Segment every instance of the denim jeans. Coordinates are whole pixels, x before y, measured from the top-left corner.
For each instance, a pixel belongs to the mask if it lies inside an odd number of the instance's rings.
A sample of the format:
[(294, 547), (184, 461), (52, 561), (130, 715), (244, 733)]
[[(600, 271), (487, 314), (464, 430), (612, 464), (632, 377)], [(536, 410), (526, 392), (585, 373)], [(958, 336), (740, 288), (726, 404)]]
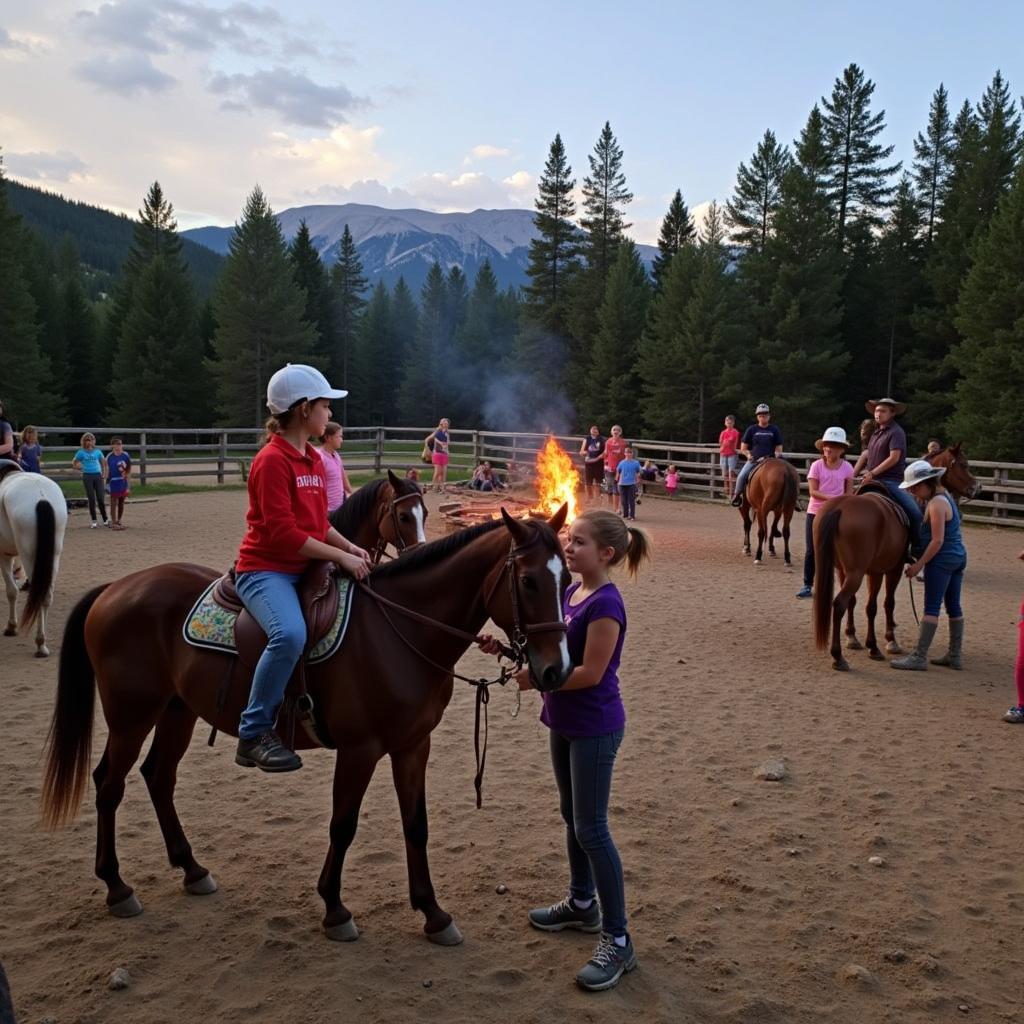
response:
[(805, 555), (803, 573), (803, 582), (805, 587), (813, 587), (815, 571), (815, 558), (813, 542), (813, 529), (815, 513), (807, 513), (805, 519)]
[(736, 479), (735, 487), (734, 491), (735, 495), (740, 495), (745, 487), (746, 481), (752, 471), (755, 464), (754, 460), (748, 458), (740, 469)]
[(963, 614), (960, 598), (966, 561), (937, 563), (940, 559), (934, 559), (925, 565), (925, 588), (924, 615), (938, 617), (944, 602), (947, 614), (951, 619), (962, 618)]
[(624, 883), (621, 861), (608, 828), (607, 813), (614, 761), (625, 731), (621, 730), (595, 737), (571, 738), (551, 730), (550, 751), (560, 797), (560, 810), (567, 827), (567, 846), (570, 868), (570, 895), (579, 900), (588, 900), (597, 895), (601, 906), (604, 930), (615, 936), (626, 935)]
[(910, 541), (912, 550), (915, 554), (919, 554), (921, 525), (923, 521), (923, 512), (921, 507), (915, 499), (905, 490), (900, 488), (897, 481), (883, 479), (877, 482), (883, 485), (896, 502), (906, 511), (910, 521)]
[(254, 571), (237, 574), (236, 590), (243, 603), (268, 636), (268, 643), (257, 664), (253, 679), (249, 702), (241, 717), (239, 736), (245, 739), (254, 738), (272, 729), (289, 680), (305, 645), (306, 629), (296, 587), (301, 575), (267, 571)]
[(635, 518), (637, 484), (619, 484), (619, 489), (621, 508), (623, 516), (627, 518)]

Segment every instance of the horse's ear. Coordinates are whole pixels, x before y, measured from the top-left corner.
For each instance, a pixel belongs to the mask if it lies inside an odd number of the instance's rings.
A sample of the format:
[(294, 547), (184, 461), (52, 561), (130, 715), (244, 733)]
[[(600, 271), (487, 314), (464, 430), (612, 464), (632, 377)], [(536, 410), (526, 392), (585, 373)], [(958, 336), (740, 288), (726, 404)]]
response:
[(960, 454), (963, 445), (963, 441), (960, 441), (950, 447), (952, 452), (958, 455)]
[(396, 494), (400, 493), (402, 489), (402, 482), (390, 468), (387, 471), (388, 480), (393, 490)]
[(568, 507), (567, 503), (563, 503), (561, 507), (556, 512), (548, 521), (549, 525), (556, 534), (560, 532), (565, 523), (568, 512)]
[(522, 521), (510, 515), (502, 505), (501, 510), (502, 518), (516, 545), (521, 545), (525, 543), (530, 539), (531, 535), (529, 527)]

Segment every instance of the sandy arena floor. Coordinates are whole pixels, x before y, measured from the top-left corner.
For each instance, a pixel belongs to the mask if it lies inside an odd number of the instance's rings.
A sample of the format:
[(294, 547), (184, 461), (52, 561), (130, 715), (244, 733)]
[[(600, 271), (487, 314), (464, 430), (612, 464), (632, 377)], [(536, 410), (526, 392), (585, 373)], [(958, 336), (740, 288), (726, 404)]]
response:
[[(572, 978), (592, 950), (592, 936), (537, 934), (524, 922), (527, 908), (561, 898), (567, 884), (562, 829), (536, 699), (513, 721), (511, 693), (494, 695), (484, 810), (474, 810), (471, 693), (461, 684), (435, 737), (428, 779), (433, 877), (440, 899), (466, 934), (465, 945), (449, 950), (428, 944), (407, 899), (403, 844), (389, 770), (381, 765), (367, 796), (344, 876), (344, 897), (363, 933), (357, 944), (331, 944), (320, 931), (322, 905), (314, 889), (327, 843), (331, 754), (311, 753), (302, 772), (278, 778), (236, 769), (230, 738), (209, 749), (201, 724), (180, 771), (177, 804), (192, 844), (221, 886), (212, 898), (188, 898), (170, 867), (142, 778), (132, 773), (118, 822), (121, 869), (147, 909), (135, 920), (111, 919), (92, 869), (95, 826), (92, 793), (75, 826), (51, 836), (38, 828), (41, 753), (53, 701), (58, 658), (35, 660), (31, 638), (0, 639), (0, 688), (5, 712), (0, 764), (0, 954), (9, 972), (20, 1022), (139, 1024), (184, 1021), (396, 1022), (615, 1021), (843, 1022), (1024, 1021), (1020, 972), (1024, 902), (1024, 730), (999, 721), (1009, 703), (1022, 576), (1018, 533), (968, 530), (966, 671), (904, 674), (851, 653), (854, 672), (838, 675), (811, 641), (808, 603), (794, 600), (800, 579), (775, 560), (758, 571), (741, 555), (739, 516), (721, 507), (650, 500), (638, 510), (656, 545), (656, 561), (635, 585), (622, 583), (631, 621), (622, 674), (629, 720), (612, 798), (612, 827), (625, 863), (630, 924), (641, 966), (610, 994), (577, 992)], [(158, 562), (184, 559), (218, 567), (230, 564), (243, 526), (244, 493), (172, 496), (126, 509), (126, 532), (90, 531), (85, 513), (71, 515), (51, 635), (56, 656), (67, 610), (90, 585)], [(755, 780), (754, 769), (769, 759), (784, 759), (789, 774), (780, 784)], [(915, 635), (905, 589), (901, 589), (898, 636), (907, 644)], [(120, 965), (132, 974), (129, 990), (108, 991), (107, 978)], [(490, 660), (475, 652), (462, 665), (485, 670)], [(97, 757), (106, 730), (99, 715)]]

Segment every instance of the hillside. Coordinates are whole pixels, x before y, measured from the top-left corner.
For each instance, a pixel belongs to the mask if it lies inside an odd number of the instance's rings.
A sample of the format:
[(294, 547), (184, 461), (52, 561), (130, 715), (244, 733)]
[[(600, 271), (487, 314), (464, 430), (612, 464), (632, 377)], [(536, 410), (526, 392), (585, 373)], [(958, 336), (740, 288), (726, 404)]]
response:
[[(88, 204), (66, 199), (62, 196), (24, 185), (10, 179), (6, 182), (11, 208), (24, 219), (25, 224), (52, 246), (57, 246), (65, 235), (69, 235), (77, 247), (82, 263), (112, 279), (118, 275), (131, 247), (133, 227), (133, 221), (127, 217)], [(208, 247), (183, 237), (183, 256), (191, 272), (197, 295), (203, 300), (210, 295), (224, 259)]]

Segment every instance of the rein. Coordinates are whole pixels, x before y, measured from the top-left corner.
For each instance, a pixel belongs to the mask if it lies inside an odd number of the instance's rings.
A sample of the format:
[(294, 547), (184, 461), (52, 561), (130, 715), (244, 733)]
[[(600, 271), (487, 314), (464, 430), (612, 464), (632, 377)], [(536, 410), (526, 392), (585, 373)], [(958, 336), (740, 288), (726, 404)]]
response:
[[(504, 687), (527, 663), (526, 649), (530, 635), (543, 632), (566, 631), (564, 621), (522, 625), (518, 591), (515, 580), (515, 557), (539, 540), (539, 530), (531, 540), (520, 546), (511, 546), (502, 568), (484, 597), (485, 610), (503, 576), (508, 578), (513, 622), (511, 646), (497, 642), (502, 656), (513, 664), (501, 666), (499, 675), (493, 679), (467, 677), (433, 660), (409, 640), (396, 625), (388, 610), (393, 610), (412, 620), (439, 630), (470, 644), (480, 643), (484, 637), (441, 622), (380, 595), (366, 581), (357, 581), (356, 585), (377, 604), (385, 620), (405, 646), (419, 658), (437, 670), (471, 685), (476, 691), (474, 722), (474, 748), (476, 763), (474, 782), (477, 809), (482, 808), (482, 786), (485, 767), (489, 732), (488, 708), (490, 697), (489, 687), (496, 684)], [(481, 718), (483, 722), (483, 743), (480, 734)], [(518, 714), (518, 702), (514, 716)]]

